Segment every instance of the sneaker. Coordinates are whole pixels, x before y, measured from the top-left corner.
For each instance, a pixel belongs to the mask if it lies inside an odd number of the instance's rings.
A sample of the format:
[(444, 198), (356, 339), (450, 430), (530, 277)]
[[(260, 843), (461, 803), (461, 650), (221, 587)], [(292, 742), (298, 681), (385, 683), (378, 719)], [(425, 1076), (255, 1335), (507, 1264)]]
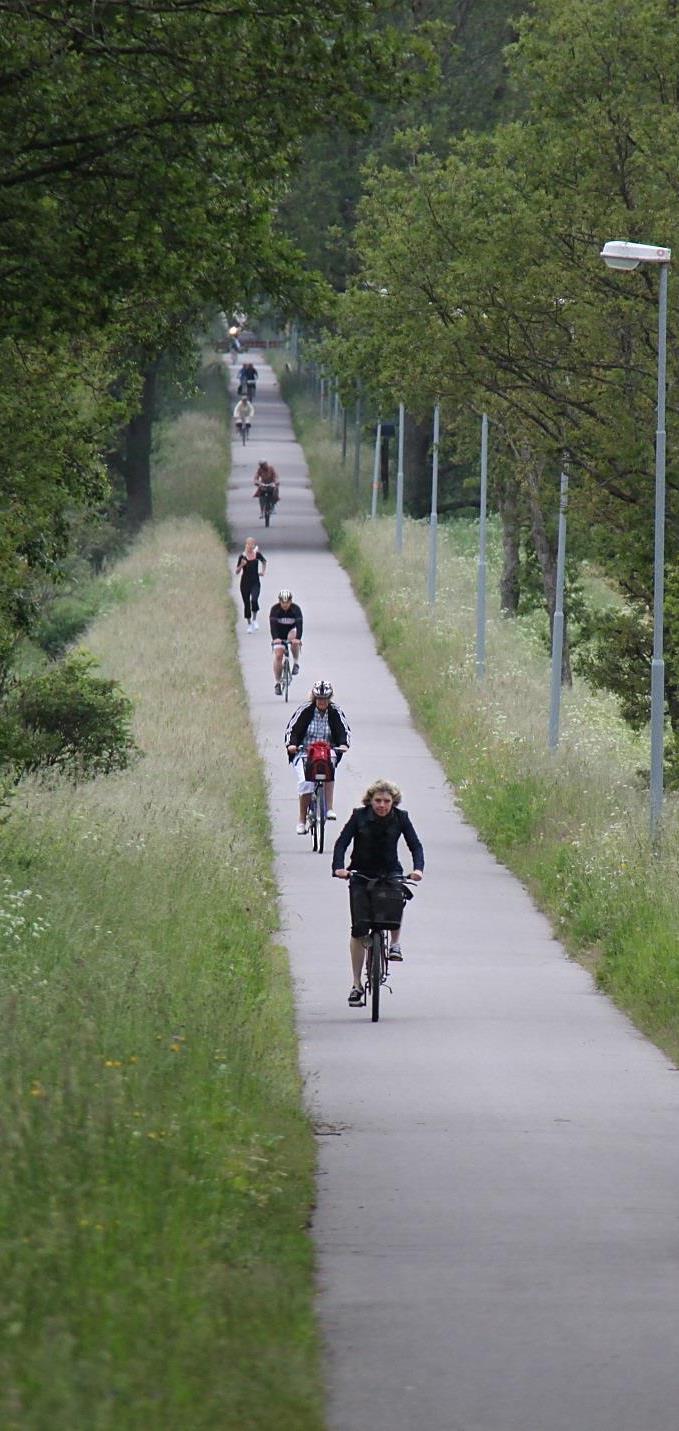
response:
[(307, 833), (307, 827), (305, 822), (299, 821), (296, 826), (296, 833), (299, 835), (303, 835)]
[(328, 809), (326, 812), (326, 820), (331, 821), (336, 821), (337, 817), (333, 809)]
[(277, 696), (282, 695), (282, 686), (280, 682), (276, 682), (274, 686), (274, 691)]
[(403, 962), (403, 956), (401, 947), (399, 942), (396, 942), (390, 945), (388, 957), (391, 960), (398, 962)]
[(247, 634), (251, 634), (254, 630), (254, 626), (252, 621), (248, 619), (247, 628)]
[(291, 673), (293, 676), (298, 675), (300, 667), (298, 662), (294, 662)]
[(364, 995), (362, 988), (354, 985), (352, 988), (348, 997), (348, 1001), (349, 1005), (354, 1007), (363, 1005)]
[(254, 618), (252, 624), (252, 629), (254, 630), (258, 630), (259, 628), (258, 622), (257, 622), (256, 618)]

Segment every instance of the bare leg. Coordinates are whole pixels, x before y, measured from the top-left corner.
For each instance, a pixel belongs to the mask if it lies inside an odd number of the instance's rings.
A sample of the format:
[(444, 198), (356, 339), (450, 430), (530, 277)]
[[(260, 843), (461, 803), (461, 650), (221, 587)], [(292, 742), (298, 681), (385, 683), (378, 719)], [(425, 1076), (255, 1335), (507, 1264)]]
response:
[(273, 651), (273, 670), (275, 681), (279, 682), (281, 678), (284, 658), (282, 645), (275, 645)]
[(390, 931), (390, 945), (400, 943), (401, 928), (399, 927), (398, 929)]
[(311, 798), (310, 794), (302, 794), (299, 798), (299, 818), (300, 822), (305, 822), (308, 812)]
[(326, 781), (325, 786), (326, 811), (328, 810), (332, 810), (334, 805), (334, 780), (332, 781)]
[(356, 938), (352, 936), (350, 939), (350, 949), (352, 969), (353, 982), (356, 987), (362, 987), (362, 974), (365, 955), (365, 944), (363, 938)]

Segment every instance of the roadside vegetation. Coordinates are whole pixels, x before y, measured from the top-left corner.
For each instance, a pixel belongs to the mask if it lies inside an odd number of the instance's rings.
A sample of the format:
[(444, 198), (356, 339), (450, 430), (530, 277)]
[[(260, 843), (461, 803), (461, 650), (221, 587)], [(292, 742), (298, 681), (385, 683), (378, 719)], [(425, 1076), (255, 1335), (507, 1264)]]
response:
[[(214, 527), (199, 518), (168, 518), (146, 530), (114, 571), (123, 596), (99, 615), (85, 638), (105, 677), (116, 677), (134, 706), (133, 734), (140, 753), (130, 768), (81, 783), (21, 781), (1, 829), (0, 936), (3, 972), (0, 1107), (3, 1171), (0, 1193), (0, 1421), (4, 1427), (136, 1431), (140, 1428), (321, 1428), (322, 1417), (312, 1299), (312, 1253), (307, 1227), (313, 1195), (313, 1139), (301, 1106), (290, 984), (285, 954), (276, 942), (277, 912), (263, 783), (239, 676), (224, 547)], [(167, 426), (156, 476), (168, 512), (177, 473), (196, 472), (199, 499), (223, 504), (225, 455), (217, 412), (194, 412)]]
[[(486, 680), (480, 685), (475, 676), (476, 565), (479, 524), (462, 519), (439, 526), (438, 597), (433, 613), (426, 600), (428, 524), (406, 519), (403, 556), (396, 559), (392, 517), (366, 518), (368, 499), (364, 491), (363, 515), (341, 522), (342, 501), (354, 511), (349, 472), (340, 465), (338, 445), (315, 415), (309, 397), (293, 397), (293, 411), (317, 497), (339, 555), (370, 618), (381, 651), (394, 670), (415, 717), (453, 786), (461, 810), (495, 854), (526, 882), (569, 949), (591, 968), (599, 985), (662, 1047), (679, 1059), (679, 966), (676, 937), (679, 920), (679, 813), (676, 795), (666, 796), (662, 853), (654, 857), (649, 843), (647, 734), (634, 732), (622, 719), (614, 695), (593, 691), (576, 675), (572, 689), (563, 690), (561, 737), (557, 753), (548, 752), (549, 656), (544, 642), (546, 614), (538, 610), (510, 619), (500, 613), (497, 591), (501, 559), (500, 521), (491, 520), (488, 547), (489, 582)], [(601, 582), (586, 578), (599, 604), (603, 601)]]

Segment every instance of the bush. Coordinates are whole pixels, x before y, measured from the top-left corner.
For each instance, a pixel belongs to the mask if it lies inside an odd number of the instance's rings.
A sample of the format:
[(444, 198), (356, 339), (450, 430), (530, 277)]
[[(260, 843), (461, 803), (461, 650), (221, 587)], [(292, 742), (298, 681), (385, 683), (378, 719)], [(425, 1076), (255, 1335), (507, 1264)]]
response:
[(16, 682), (9, 692), (0, 722), (0, 764), (13, 766), (17, 780), (28, 772), (56, 768), (65, 770), (75, 781), (126, 767), (136, 750), (130, 727), (132, 704), (115, 682), (92, 673), (97, 664), (88, 653), (77, 652), (47, 672), (37, 674)]

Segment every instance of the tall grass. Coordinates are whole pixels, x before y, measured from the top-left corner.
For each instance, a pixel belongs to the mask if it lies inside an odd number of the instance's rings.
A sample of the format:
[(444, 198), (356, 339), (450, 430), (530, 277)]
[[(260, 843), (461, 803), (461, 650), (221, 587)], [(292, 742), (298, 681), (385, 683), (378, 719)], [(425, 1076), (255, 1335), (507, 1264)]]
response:
[(581, 679), (563, 693), (561, 739), (557, 753), (547, 751), (549, 667), (540, 612), (514, 621), (501, 617), (497, 595), (501, 556), (499, 527), (490, 523), (487, 676), (481, 685), (475, 676), (475, 641), (477, 522), (461, 521), (439, 526), (438, 591), (433, 611), (426, 600), (428, 533), (426, 524), (406, 520), (403, 556), (396, 560), (394, 518), (338, 520), (344, 486), (338, 450), (306, 407), (297, 418), (320, 507), (332, 491), (334, 542), (366, 607), (380, 647), (397, 676), (415, 716), (453, 785), (462, 811), (497, 855), (527, 883), (571, 950), (594, 970), (598, 983), (672, 1056), (679, 1059), (679, 808), (676, 795), (666, 799), (662, 850), (653, 854), (648, 835), (648, 739), (625, 726), (613, 696), (592, 692)]
[(154, 428), (154, 448), (152, 466), (152, 491), (155, 519), (198, 514), (211, 521), (222, 534), (226, 530), (225, 493), (230, 443), (229, 366), (224, 358), (206, 352), (195, 395), (178, 416), (158, 422)]
[(146, 531), (117, 571), (129, 595), (92, 626), (86, 644), (136, 702), (136, 739), (145, 753), (134, 769), (80, 787), (24, 785), (1, 832), (0, 937), (3, 973), (0, 1108), (3, 1169), (0, 1189), (0, 1424), (4, 1427), (137, 1431), (142, 1428), (320, 1428), (322, 1421), (311, 1291), (312, 1259), (306, 1227), (313, 1194), (313, 1149), (301, 1105), (288, 968), (275, 939), (277, 917), (264, 789), (241, 687), (223, 547), (213, 527), (197, 519), (164, 522)]

